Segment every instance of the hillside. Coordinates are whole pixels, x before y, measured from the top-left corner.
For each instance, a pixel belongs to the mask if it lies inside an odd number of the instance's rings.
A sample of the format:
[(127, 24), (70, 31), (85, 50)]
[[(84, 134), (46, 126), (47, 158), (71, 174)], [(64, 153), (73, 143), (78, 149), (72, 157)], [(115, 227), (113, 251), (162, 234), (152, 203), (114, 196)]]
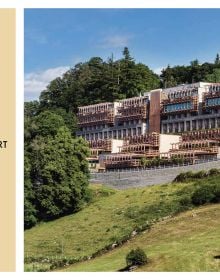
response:
[[(87, 258), (96, 257), (100, 254), (113, 247), (124, 243), (134, 235), (138, 233), (149, 229), (151, 225), (159, 221), (165, 217), (174, 215), (185, 210), (194, 207), (189, 203), (189, 198), (194, 191), (202, 186), (211, 186), (219, 185), (220, 179), (220, 175), (201, 179), (194, 180), (183, 183), (178, 183), (166, 184), (158, 186), (124, 190), (113, 190), (99, 185), (95, 185), (91, 187), (95, 196), (94, 201), (78, 213), (61, 218), (54, 221), (40, 224), (29, 230), (25, 230), (25, 246), (26, 270), (38, 270), (42, 259), (46, 259), (49, 264), (58, 259), (64, 259), (79, 260), (86, 256)], [(152, 251), (157, 257), (161, 255), (160, 251), (166, 250), (166, 244), (161, 244), (156, 251)], [(113, 271), (120, 268), (125, 265), (119, 262), (119, 267), (112, 266), (105, 269)], [(121, 252), (122, 260), (124, 263), (124, 257), (123, 250), (115, 249), (110, 253), (117, 252)], [(168, 236), (165, 230), (161, 236), (165, 241)], [(217, 219), (213, 215), (214, 219), (210, 219), (210, 223), (217, 223)], [(176, 236), (177, 240), (173, 239), (173, 246), (178, 243), (178, 236)], [(207, 223), (201, 221), (201, 226), (206, 227)], [(182, 250), (176, 247), (176, 251), (183, 254)], [(215, 205), (216, 209), (220, 212), (219, 206)], [(191, 231), (191, 224), (186, 230)], [(213, 235), (213, 242), (216, 242), (217, 234), (215, 239)], [(148, 252), (148, 246), (154, 246), (150, 244), (146, 247)], [(168, 255), (163, 255), (162, 259)], [(104, 270), (106, 266), (101, 266)], [(171, 245), (167, 247), (171, 249)], [(151, 235), (152, 229), (149, 232)], [(154, 269), (161, 269), (156, 267)]]
[(151, 262), (135, 271), (220, 271), (220, 260), (213, 257), (220, 254), (220, 205), (214, 205), (204, 206), (198, 209), (192, 211), (188, 211), (168, 220), (160, 222), (154, 225), (150, 232), (144, 232), (123, 246), (92, 260), (76, 264), (60, 271), (116, 271), (126, 266), (125, 257), (130, 250), (137, 247), (141, 247), (146, 253)]

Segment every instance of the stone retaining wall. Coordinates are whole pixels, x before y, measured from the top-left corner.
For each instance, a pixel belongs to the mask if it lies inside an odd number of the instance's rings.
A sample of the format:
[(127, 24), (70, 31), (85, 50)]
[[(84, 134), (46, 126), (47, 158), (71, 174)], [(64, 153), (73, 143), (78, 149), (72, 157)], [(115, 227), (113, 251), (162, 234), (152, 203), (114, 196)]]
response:
[(208, 170), (212, 168), (220, 168), (220, 160), (214, 161), (192, 165), (158, 169), (147, 170), (135, 171), (136, 170), (127, 171), (99, 173), (95, 173), (91, 174), (91, 183), (99, 183), (118, 189), (124, 189), (129, 188), (149, 186), (157, 184), (163, 184), (168, 183), (173, 181), (173, 180), (179, 173), (184, 172), (191, 171)]

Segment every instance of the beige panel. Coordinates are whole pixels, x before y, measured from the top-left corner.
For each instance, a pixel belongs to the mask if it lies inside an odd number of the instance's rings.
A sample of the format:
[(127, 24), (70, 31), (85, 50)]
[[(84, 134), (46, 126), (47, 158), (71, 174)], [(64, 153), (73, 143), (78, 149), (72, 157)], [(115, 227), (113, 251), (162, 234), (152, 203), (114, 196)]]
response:
[(1, 225), (0, 230), (0, 271), (15, 271), (15, 9), (0, 9), (0, 98), (0, 118), (1, 122), (0, 127), (0, 221)]

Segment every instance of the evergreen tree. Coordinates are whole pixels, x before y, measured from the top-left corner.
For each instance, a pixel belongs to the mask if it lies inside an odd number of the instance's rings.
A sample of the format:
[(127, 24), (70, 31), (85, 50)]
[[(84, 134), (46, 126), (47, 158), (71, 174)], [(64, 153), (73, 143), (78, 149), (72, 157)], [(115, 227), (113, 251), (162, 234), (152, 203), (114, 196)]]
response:
[(166, 88), (172, 87), (177, 85), (177, 83), (174, 77), (173, 69), (168, 64), (167, 68), (162, 70), (161, 79), (162, 77), (163, 83), (163, 87)]
[(215, 59), (215, 64), (218, 65), (220, 64), (220, 58), (218, 52)]
[(123, 53), (124, 59), (124, 60), (128, 62), (131, 61), (129, 62), (133, 61), (133, 59), (130, 55), (130, 53), (128, 47), (124, 47)]
[(137, 64), (130, 54), (129, 50), (126, 46), (123, 51), (123, 58), (116, 61), (113, 60), (113, 56), (105, 62), (99, 57), (93, 57), (88, 62), (80, 63), (65, 73), (62, 78), (58, 78), (52, 81), (48, 86), (46, 90), (41, 93), (40, 100), (40, 108), (43, 110), (53, 110), (57, 108), (62, 108), (68, 112), (76, 113), (78, 107), (101, 102), (112, 102), (119, 99), (137, 96), (142, 92), (159, 87), (160, 83), (159, 77), (151, 71), (148, 67), (143, 64)]

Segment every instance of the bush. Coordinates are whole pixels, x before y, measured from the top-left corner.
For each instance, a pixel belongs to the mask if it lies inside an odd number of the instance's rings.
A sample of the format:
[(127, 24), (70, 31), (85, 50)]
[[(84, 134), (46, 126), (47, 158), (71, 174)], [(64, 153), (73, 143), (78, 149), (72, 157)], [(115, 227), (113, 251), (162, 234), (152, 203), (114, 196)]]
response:
[(194, 192), (192, 196), (192, 203), (195, 205), (202, 205), (206, 203), (209, 203), (213, 201), (215, 197), (214, 192), (214, 188), (212, 186), (208, 186), (206, 185), (201, 187)]
[(216, 190), (214, 192), (214, 196), (212, 200), (210, 201), (213, 203), (220, 203), (220, 187), (216, 188)]
[(216, 185), (212, 187), (213, 198), (212, 198), (210, 202), (213, 203), (220, 203), (220, 185)]
[(210, 169), (209, 172), (209, 176), (218, 175), (220, 174), (220, 170), (216, 168), (212, 168), (214, 169)]
[(186, 209), (190, 207), (191, 205), (192, 207), (192, 201), (190, 196), (184, 195), (186, 196), (181, 197), (179, 201), (179, 202), (182, 207), (186, 207)]
[(134, 251), (134, 249), (129, 252), (126, 257), (126, 260), (127, 266), (140, 265), (142, 265), (148, 262), (148, 261), (147, 257), (145, 253), (142, 249), (138, 248), (136, 249)]
[(189, 171), (187, 172), (183, 172), (176, 176), (176, 179), (175, 177), (174, 182), (184, 182), (191, 178), (193, 178), (193, 172)]
[(192, 171), (184, 172), (183, 172), (176, 176), (176, 179), (175, 177), (174, 182), (184, 182), (188, 180), (189, 179), (200, 179), (211, 176), (220, 175), (220, 170), (216, 168), (212, 168), (214, 169), (210, 169), (208, 172), (203, 170), (196, 172), (193, 173)]
[(200, 171), (199, 171), (193, 174), (192, 178), (199, 179), (207, 177), (209, 175), (206, 171), (202, 170)]

